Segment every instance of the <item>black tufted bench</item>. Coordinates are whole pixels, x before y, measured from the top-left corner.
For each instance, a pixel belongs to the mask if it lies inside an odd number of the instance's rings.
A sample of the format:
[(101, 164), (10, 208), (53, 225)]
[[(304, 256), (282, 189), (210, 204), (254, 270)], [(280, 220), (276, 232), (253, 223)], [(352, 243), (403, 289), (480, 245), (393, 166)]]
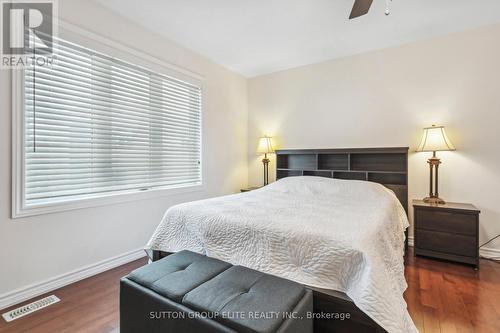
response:
[(121, 280), (120, 291), (120, 333), (138, 332), (163, 333), (175, 332), (180, 333), (201, 332), (205, 333), (220, 332), (269, 333), (273, 332), (288, 333), (313, 333), (313, 321), (306, 315), (312, 311), (312, 293), (297, 283), (239, 266), (234, 266), (225, 262), (188, 251), (182, 251), (135, 270)]

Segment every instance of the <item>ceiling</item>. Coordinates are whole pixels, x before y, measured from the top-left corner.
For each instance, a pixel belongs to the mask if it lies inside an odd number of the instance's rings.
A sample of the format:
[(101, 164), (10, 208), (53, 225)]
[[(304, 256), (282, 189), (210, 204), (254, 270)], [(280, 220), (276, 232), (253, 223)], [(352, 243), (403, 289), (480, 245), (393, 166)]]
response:
[(94, 0), (140, 25), (203, 55), (219, 64), (245, 76), (250, 77), (368, 51), (402, 44), (493, 23), (500, 22), (500, 0), (392, 0), (390, 16), (384, 16), (385, 0), (375, 0), (369, 13), (365, 16), (349, 21), (348, 17), (354, 0), (150, 0), (146, 1), (128, 0)]

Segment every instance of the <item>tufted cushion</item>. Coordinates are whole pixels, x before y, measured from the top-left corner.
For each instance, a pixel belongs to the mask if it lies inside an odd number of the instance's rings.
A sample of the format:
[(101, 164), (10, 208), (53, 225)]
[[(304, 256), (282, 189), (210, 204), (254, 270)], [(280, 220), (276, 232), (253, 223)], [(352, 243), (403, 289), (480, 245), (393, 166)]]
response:
[[(291, 312), (305, 293), (304, 287), (294, 282), (266, 274), (240, 266), (233, 266), (185, 295), (182, 301), (183, 305), (199, 311), (203, 311), (223, 314), (245, 313), (245, 317), (225, 316), (221, 314), (214, 319), (239, 332), (275, 332), (284, 321), (283, 312)], [(263, 313), (277, 313), (269, 318), (262, 318)], [(249, 317), (253, 313), (253, 318)]]
[(230, 267), (230, 264), (219, 260), (188, 251), (182, 251), (140, 268), (130, 273), (127, 278), (161, 295), (177, 302), (180, 302), (186, 293), (197, 287)]

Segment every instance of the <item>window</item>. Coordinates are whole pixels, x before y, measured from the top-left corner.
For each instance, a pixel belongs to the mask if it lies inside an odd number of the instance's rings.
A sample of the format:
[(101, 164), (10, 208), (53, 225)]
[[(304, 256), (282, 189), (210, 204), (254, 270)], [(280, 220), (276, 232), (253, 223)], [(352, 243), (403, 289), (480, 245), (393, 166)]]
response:
[(22, 194), (23, 207), (31, 207), (103, 196), (111, 194), (160, 188), (174, 188), (201, 185), (201, 119), (202, 91), (201, 86), (149, 70), (60, 39), (56, 47), (57, 60), (53, 67), (35, 66), (24, 69), (24, 138)]

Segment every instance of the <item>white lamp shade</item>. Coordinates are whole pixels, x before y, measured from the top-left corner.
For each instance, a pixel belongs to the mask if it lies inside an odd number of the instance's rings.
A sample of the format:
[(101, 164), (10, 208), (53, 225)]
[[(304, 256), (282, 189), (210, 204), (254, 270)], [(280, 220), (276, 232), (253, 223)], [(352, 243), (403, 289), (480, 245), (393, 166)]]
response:
[(258, 144), (257, 151), (259, 153), (265, 154), (270, 153), (274, 153), (274, 149), (272, 145), (272, 138), (270, 137), (261, 137)]
[(456, 150), (455, 148), (447, 136), (445, 131), (444, 126), (437, 126), (433, 125), (432, 127), (424, 128), (422, 140), (416, 152), (423, 152), (446, 151), (451, 151)]

